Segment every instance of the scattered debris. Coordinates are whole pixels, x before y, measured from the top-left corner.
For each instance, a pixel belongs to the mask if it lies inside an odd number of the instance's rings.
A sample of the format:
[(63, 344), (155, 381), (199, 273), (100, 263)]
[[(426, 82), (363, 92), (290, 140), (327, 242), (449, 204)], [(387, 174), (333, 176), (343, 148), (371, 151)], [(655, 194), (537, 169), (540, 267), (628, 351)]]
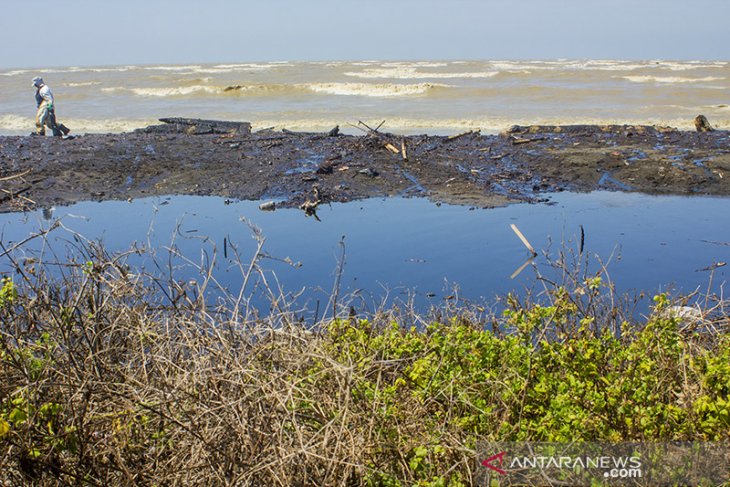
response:
[(529, 143), (539, 141), (545, 140), (545, 137), (522, 138), (521, 137), (510, 136), (509, 139), (512, 144), (513, 145), (517, 145)]
[(332, 174), (334, 167), (340, 164), (342, 156), (340, 155), (336, 155), (323, 161), (318, 167), (316, 171), (317, 174)]
[[(723, 176), (730, 159), (727, 147), (728, 131), (716, 130), (698, 138), (695, 132), (670, 130), (660, 127), (627, 125), (517, 126), (501, 135), (482, 135), (473, 130), (455, 136), (397, 135), (381, 132), (384, 123), (355, 125), (364, 135), (295, 132), (264, 129), (251, 133), (249, 124), (169, 117), (162, 125), (122, 134), (88, 134), (69, 144), (56, 144), (52, 139), (0, 135), (0, 204), (0, 211), (15, 211), (34, 200), (40, 207), (90, 199), (126, 199), (168, 194), (218, 195), (235, 201), (277, 198), (277, 206), (298, 207), (315, 181), (327, 195), (327, 202), (393, 195), (425, 195), (437, 201), (481, 207), (504, 205), (514, 201), (540, 201), (553, 191), (590, 191), (602, 187), (617, 191), (639, 191), (644, 193), (730, 195), (730, 179)], [(23, 198), (12, 197), (24, 189)]]
[(276, 202), (274, 201), (269, 201), (267, 202), (262, 203), (259, 205), (259, 209), (263, 211), (274, 211), (276, 208)]
[(370, 177), (376, 177), (380, 174), (377, 171), (369, 167), (368, 168), (362, 169), (358, 171), (358, 174), (361, 174)]
[(694, 120), (694, 124), (697, 132), (710, 132), (714, 131), (714, 129), (709, 122), (707, 118), (703, 115), (698, 115)]

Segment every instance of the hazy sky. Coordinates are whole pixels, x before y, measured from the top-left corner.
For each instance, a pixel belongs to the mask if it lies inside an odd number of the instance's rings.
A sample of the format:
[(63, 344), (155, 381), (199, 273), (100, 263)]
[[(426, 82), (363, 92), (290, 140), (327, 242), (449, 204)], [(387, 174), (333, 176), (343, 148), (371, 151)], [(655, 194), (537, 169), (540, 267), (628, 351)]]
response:
[(567, 58), (626, 59), (728, 60), (730, 56), (730, 0), (307, 0), (129, 0), (111, 1), (89, 0), (2, 0), (0, 15), (0, 68), (126, 64), (229, 62), (289, 60), (351, 60), (550, 59)]

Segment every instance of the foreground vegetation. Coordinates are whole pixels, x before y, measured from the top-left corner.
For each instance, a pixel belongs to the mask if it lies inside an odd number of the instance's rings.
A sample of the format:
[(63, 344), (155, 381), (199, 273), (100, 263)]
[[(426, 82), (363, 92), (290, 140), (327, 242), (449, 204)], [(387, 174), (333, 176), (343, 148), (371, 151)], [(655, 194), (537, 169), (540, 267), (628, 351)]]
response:
[[(443, 311), (428, 320), (392, 309), (362, 318), (353, 315), (321, 320), (316, 330), (304, 330), (294, 314), (272, 293), (272, 312), (262, 319), (238, 296), (212, 310), (200, 297), (208, 280), (195, 285), (153, 281), (133, 272), (122, 261), (95, 250), (80, 263), (68, 263), (61, 277), (47, 278), (38, 264), (20, 262), (14, 279), (3, 279), (0, 301), (0, 481), (22, 485), (470, 485), (478, 471), (481, 440), (583, 441), (730, 440), (730, 336), (725, 301), (716, 301), (693, 314), (666, 295), (656, 296), (652, 315), (636, 320), (627, 317), (600, 276), (568, 281), (532, 298), (509, 297), (498, 314), (466, 309)], [(255, 274), (256, 264), (242, 270)]]

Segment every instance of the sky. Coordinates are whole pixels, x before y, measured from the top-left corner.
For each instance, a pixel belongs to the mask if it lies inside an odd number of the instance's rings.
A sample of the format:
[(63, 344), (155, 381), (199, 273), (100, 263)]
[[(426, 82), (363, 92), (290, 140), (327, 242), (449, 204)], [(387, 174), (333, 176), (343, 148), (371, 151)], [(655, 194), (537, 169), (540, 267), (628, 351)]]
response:
[(728, 60), (730, 56), (730, 0), (307, 0), (127, 0), (106, 2), (97, 0), (2, 0), (0, 23), (0, 68), (137, 64), (168, 64), (279, 61), (365, 60), (523, 60), (572, 59), (683, 60)]

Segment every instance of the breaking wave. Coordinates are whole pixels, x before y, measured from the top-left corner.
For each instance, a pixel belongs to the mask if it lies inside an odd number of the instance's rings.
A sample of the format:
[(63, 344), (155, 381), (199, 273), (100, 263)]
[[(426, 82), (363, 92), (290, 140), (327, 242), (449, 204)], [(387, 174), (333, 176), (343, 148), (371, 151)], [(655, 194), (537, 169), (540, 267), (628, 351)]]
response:
[(728, 66), (728, 62), (678, 61), (638, 61), (634, 62), (617, 60), (567, 60), (545, 61), (494, 61), (487, 63), (497, 70), (506, 71), (589, 71), (593, 70), (600, 71), (632, 71), (650, 69), (664, 69), (672, 71), (684, 71), (700, 69), (722, 69)]
[(451, 85), (428, 83), (406, 84), (395, 84), (385, 83), (379, 84), (357, 83), (304, 83), (291, 85), (283, 84), (264, 84), (220, 86), (206, 85), (199, 85), (158, 88), (105, 87), (100, 90), (107, 93), (124, 92), (130, 92), (137, 96), (148, 97), (181, 97), (198, 95), (229, 96), (278, 96), (290, 93), (304, 92), (340, 95), (379, 97), (391, 97), (423, 95), (434, 89), (441, 88), (449, 88)]
[(299, 85), (313, 92), (337, 95), (347, 95), (377, 97), (391, 97), (406, 96), (423, 95), (434, 89), (441, 88), (449, 88), (451, 85), (426, 83), (410, 84), (391, 84), (387, 83), (383, 84), (353, 83), (317, 83), (313, 84)]
[(622, 78), (635, 83), (651, 83), (674, 84), (695, 83), (719, 81), (727, 79), (723, 77), (711, 77), (694, 78), (670, 76), (660, 76), (638, 75), (636, 76), (622, 76)]
[(499, 71), (471, 72), (432, 72), (420, 71), (414, 67), (407, 67), (397, 66), (399, 67), (374, 68), (366, 69), (359, 72), (348, 72), (344, 73), (346, 76), (371, 79), (447, 79), (470, 78), (490, 78), (499, 74)]
[(23, 69), (21, 70), (14, 70), (6, 72), (0, 73), (0, 76), (5, 76), (9, 77), (27, 74), (31, 72), (32, 71)]
[(160, 97), (164, 97), (185, 96), (200, 93), (217, 94), (221, 93), (221, 89), (217, 87), (198, 85), (192, 86), (168, 88), (131, 88), (130, 91), (139, 96)]
[(102, 83), (98, 81), (89, 81), (87, 82), (70, 82), (65, 84), (65, 86), (72, 87), (84, 87), (98, 85)]

